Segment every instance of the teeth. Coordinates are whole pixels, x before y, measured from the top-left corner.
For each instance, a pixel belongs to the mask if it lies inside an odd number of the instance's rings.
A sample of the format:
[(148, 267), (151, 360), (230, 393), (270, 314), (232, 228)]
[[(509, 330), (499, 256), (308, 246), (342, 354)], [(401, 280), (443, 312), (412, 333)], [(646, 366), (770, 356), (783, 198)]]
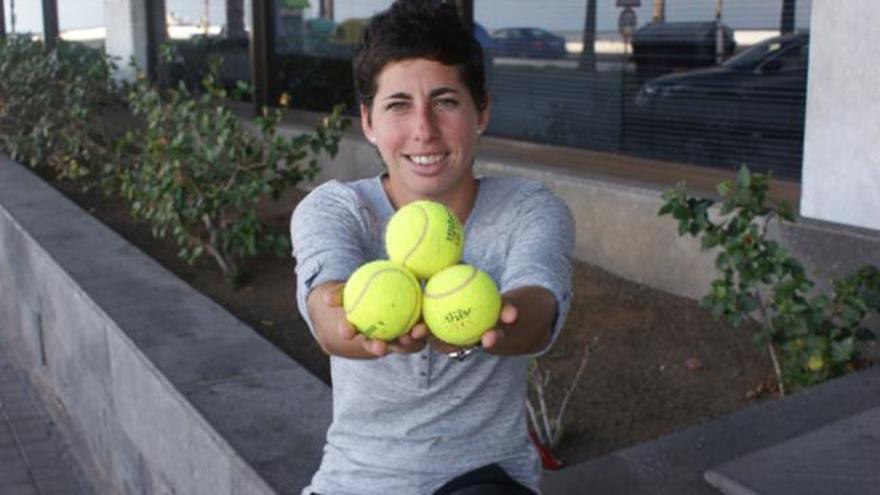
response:
[(444, 154), (433, 154), (429, 155), (410, 155), (412, 161), (420, 165), (428, 165), (436, 163), (440, 161), (444, 156)]

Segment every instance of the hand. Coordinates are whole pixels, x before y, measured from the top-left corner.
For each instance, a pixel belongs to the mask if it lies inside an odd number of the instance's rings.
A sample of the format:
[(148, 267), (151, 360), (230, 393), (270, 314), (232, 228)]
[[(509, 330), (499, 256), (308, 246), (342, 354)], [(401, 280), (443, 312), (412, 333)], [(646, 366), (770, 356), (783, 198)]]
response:
[[(418, 323), (406, 333), (392, 341), (386, 341), (370, 339), (357, 331), (355, 327), (344, 318), (340, 318), (336, 330), (340, 338), (350, 341), (354, 340), (359, 342), (367, 352), (377, 357), (382, 357), (391, 353), (398, 353), (405, 354), (417, 352), (424, 348), (428, 334), (427, 326), (422, 322)], [(343, 295), (344, 284), (340, 284), (327, 291), (324, 295), (324, 301), (329, 307), (341, 308), (343, 303)]]
[[(494, 327), (485, 332), (481, 337), (480, 344), (483, 349), (489, 350), (497, 346), (504, 337), (505, 328), (509, 327), (515, 323), (518, 315), (518, 310), (510, 301), (504, 301), (500, 313), (499, 318)], [(442, 341), (431, 335), (430, 338), (430, 343), (433, 349), (440, 353), (449, 354), (462, 348)]]

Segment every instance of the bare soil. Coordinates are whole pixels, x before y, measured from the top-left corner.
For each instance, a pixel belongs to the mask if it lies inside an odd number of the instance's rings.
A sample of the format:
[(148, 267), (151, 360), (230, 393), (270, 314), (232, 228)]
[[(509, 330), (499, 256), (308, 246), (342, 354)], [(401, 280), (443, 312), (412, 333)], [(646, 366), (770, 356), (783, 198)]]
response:
[[(578, 367), (586, 345), (591, 344), (585, 371), (575, 390), (565, 414), (566, 434), (554, 453), (569, 466), (639, 442), (650, 440), (742, 407), (766, 396), (773, 369), (764, 351), (752, 342), (748, 328), (734, 328), (712, 319), (696, 302), (632, 283), (590, 264), (574, 261), (574, 299), (571, 313), (556, 345), (538, 364), (552, 376), (547, 388), (550, 409), (557, 408)], [(329, 361), (310, 335), (294, 304), (294, 259), (262, 257), (247, 262), (242, 269), (249, 276), (237, 290), (226, 283), (209, 258), (188, 266), (176, 257), (177, 249), (169, 239), (154, 239), (147, 226), (130, 220), (122, 203), (93, 193), (83, 194), (69, 184), (55, 182), (55, 186), (75, 202), (200, 291), (218, 302), (325, 382), (329, 383)], [(287, 231), (288, 217), (302, 193), (297, 193), (283, 201), (271, 204), (265, 211), (274, 228)]]

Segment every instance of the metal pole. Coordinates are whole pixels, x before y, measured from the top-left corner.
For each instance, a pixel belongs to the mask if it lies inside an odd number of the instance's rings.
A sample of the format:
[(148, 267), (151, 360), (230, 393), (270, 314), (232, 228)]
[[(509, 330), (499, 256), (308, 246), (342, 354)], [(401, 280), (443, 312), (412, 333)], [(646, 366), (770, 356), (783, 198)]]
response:
[(793, 32), (795, 27), (795, 20), (796, 0), (783, 0), (780, 25), (780, 30), (781, 34), (785, 34)]
[(226, 0), (226, 37), (230, 39), (242, 39), (246, 37), (246, 31), (244, 23), (245, 14), (244, 9), (244, 0)]
[(210, 14), (210, 4), (209, 0), (204, 0), (203, 5), (203, 18), (202, 16), (203, 33), (206, 37), (209, 33), (209, 28), (210, 22), (209, 18)]
[(57, 11), (57, 0), (42, 0), (44, 37), (45, 45), (47, 49), (52, 49), (56, 46), (59, 35), (59, 27)]
[(596, 72), (596, 56), (595, 49), (597, 22), (597, 4), (596, 0), (587, 0), (582, 40), (582, 50), (579, 59), (579, 69), (583, 71), (592, 72)]
[(162, 85), (166, 83), (166, 71), (160, 70), (163, 66), (159, 56), (159, 49), (161, 45), (167, 41), (167, 34), (165, 0), (150, 0), (145, 2), (147, 30), (146, 57), (146, 69), (149, 79)]
[(721, 22), (722, 18), (723, 0), (717, 0), (716, 5), (716, 41), (715, 39), (716, 47), (716, 64), (722, 64), (724, 53), (724, 39)]
[(274, 0), (252, 0), (252, 12), (253, 26), (251, 32), (251, 59), (252, 79), (254, 90), (254, 109), (255, 115), (261, 115), (263, 106), (272, 104), (271, 84), (273, 61), (275, 54), (274, 26), (273, 22)]
[(661, 23), (665, 22), (665, 0), (654, 0), (653, 5), (653, 9), (652, 22), (657, 22)]
[(0, 38), (5, 38), (6, 34), (5, 22), (5, 18), (4, 5), (2, 0), (0, 0)]
[(15, 0), (10, 0), (10, 6), (11, 32), (14, 33), (16, 32), (16, 17), (15, 12), (16, 14), (15, 5)]
[(320, 17), (325, 18), (331, 20), (335, 20), (334, 6), (335, 0), (321, 0), (320, 5)]

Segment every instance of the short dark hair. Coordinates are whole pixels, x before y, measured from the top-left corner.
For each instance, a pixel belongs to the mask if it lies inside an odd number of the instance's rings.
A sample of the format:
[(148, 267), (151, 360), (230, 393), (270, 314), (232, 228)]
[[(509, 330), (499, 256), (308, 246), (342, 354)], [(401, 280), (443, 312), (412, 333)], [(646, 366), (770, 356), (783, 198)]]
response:
[(478, 109), (483, 111), (489, 102), (485, 86), (485, 73), (482, 50), (477, 40), (464, 24), (451, 1), (437, 0), (396, 0), (388, 9), (375, 15), (361, 34), (360, 41), (354, 53), (353, 62), (355, 84), (360, 100), (370, 108), (377, 91), (377, 78), (387, 64), (399, 61), (422, 58), (457, 67), (462, 81), (468, 89)]

